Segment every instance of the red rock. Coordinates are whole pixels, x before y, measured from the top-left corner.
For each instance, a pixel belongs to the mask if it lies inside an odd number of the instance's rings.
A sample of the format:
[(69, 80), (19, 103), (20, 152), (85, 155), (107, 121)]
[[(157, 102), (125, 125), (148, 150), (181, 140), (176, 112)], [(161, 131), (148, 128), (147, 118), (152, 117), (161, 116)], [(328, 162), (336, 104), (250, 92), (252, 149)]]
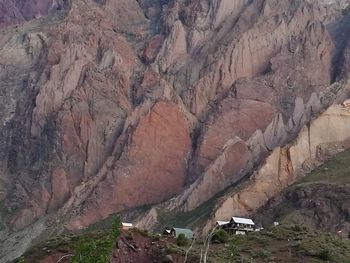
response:
[(83, 214), (71, 222), (70, 227), (79, 228), (88, 225), (108, 216), (113, 213), (134, 207), (161, 202), (166, 200), (172, 197), (183, 189), (186, 173), (186, 163), (190, 148), (189, 128), (186, 119), (176, 106), (168, 102), (161, 101), (155, 104), (147, 115), (141, 118), (139, 124), (135, 129), (130, 138), (126, 151), (120, 159), (114, 166), (114, 169), (108, 172), (106, 179), (99, 185), (83, 211)]
[(162, 45), (164, 40), (164, 36), (162, 35), (155, 35), (149, 40), (141, 52), (140, 57), (144, 62), (148, 64), (153, 62), (155, 59)]
[[(267, 151), (294, 138), (310, 117), (319, 113), (341, 95), (342, 103), (348, 95), (344, 85), (338, 83), (328, 87), (334, 78), (332, 57), (335, 49), (331, 36), (341, 39), (347, 31), (335, 32), (324, 23), (337, 24), (342, 15), (338, 9), (316, 1), (264, 0), (213, 0), (212, 5), (205, 6), (203, 1), (165, 1), (161, 7), (152, 1), (123, 0), (107, 1), (70, 1), (71, 5), (64, 18), (57, 16), (28, 22), (15, 29), (10, 27), (1, 29), (0, 42), (0, 194), (10, 212), (9, 220), (11, 227), (22, 228), (49, 214), (74, 228), (88, 225), (110, 214), (164, 201), (180, 193), (180, 206), (187, 202), (187, 208), (192, 209), (249, 173), (252, 164), (259, 165)], [(11, 1), (6, 0), (6, 8), (0, 9), (1, 23), (18, 23), (52, 11), (49, 0)], [(349, 55), (347, 51), (340, 73), (339, 78), (345, 77), (349, 68)], [(169, 209), (178, 208), (177, 197)], [(189, 188), (183, 183), (196, 180)], [(138, 55), (148, 62), (143, 64)], [(151, 20), (145, 19), (145, 10)]]
[(246, 140), (251, 137), (254, 132), (259, 129), (264, 130), (271, 123), (274, 113), (274, 108), (269, 104), (261, 101), (249, 100), (238, 100), (233, 97), (225, 100), (218, 106), (218, 110), (207, 123), (203, 137), (198, 151), (196, 160), (192, 169), (192, 173), (199, 175), (206, 169), (208, 165), (214, 161), (218, 157), (227, 141), (236, 137), (237, 136), (243, 140)]

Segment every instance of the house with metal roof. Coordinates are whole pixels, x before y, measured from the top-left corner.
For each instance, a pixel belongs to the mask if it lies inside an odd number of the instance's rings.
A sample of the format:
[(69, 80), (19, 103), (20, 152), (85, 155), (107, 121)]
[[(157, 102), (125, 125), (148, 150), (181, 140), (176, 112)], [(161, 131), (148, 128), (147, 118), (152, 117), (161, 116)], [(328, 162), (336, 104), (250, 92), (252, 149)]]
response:
[(226, 226), (226, 225), (230, 224), (230, 221), (217, 221), (216, 225), (220, 227)]
[(128, 230), (132, 228), (133, 228), (133, 224), (131, 223), (122, 222), (122, 229), (124, 230)]
[(255, 224), (252, 219), (243, 218), (237, 217), (232, 217), (230, 222), (232, 223), (244, 225), (251, 226), (255, 226)]
[(253, 220), (252, 219), (236, 217), (232, 217), (230, 221), (229, 227), (227, 228), (229, 232), (233, 233), (237, 235), (244, 235), (248, 233), (248, 232), (252, 232), (255, 231), (255, 224)]
[(170, 231), (170, 235), (177, 238), (180, 234), (184, 234), (187, 239), (193, 239), (194, 234), (192, 230), (191, 229), (179, 228), (172, 228)]

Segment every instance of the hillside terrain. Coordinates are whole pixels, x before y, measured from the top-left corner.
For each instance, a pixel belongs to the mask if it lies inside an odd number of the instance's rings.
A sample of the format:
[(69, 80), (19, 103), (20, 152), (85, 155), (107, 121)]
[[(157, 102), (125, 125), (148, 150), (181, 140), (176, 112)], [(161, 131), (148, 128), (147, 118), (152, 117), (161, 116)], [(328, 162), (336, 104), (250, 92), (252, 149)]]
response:
[(349, 220), (350, 210), (350, 150), (339, 154), (332, 160), (326, 163), (310, 173), (287, 189), (281, 194), (275, 197), (264, 207), (261, 210), (258, 218), (267, 224), (276, 221), (308, 225), (312, 229), (320, 229), (334, 233), (338, 233), (345, 238), (349, 238), (350, 232), (350, 224)]
[[(246, 236), (233, 236), (228, 238), (225, 243), (215, 242), (211, 244), (207, 256), (207, 262), (213, 263), (242, 262), (252, 262), (256, 263), (273, 262), (294, 263), (298, 262), (313, 263), (331, 262), (338, 263), (346, 263), (350, 262), (350, 244), (349, 240), (343, 240), (336, 236), (320, 232), (315, 232), (302, 225), (285, 225), (269, 228), (261, 232), (252, 233)], [(134, 263), (167, 262), (183, 263), (187, 254), (187, 263), (193, 263), (200, 262), (201, 251), (204, 252), (204, 245), (203, 241), (197, 240), (189, 251), (191, 241), (185, 246), (178, 246), (175, 239), (164, 237), (160, 237), (154, 234), (132, 230), (123, 233), (115, 242), (116, 246), (111, 254), (108, 262), (119, 263), (125, 262)], [(75, 236), (62, 236), (51, 239), (29, 250), (18, 262), (56, 263), (58, 261), (68, 263), (70, 259), (74, 254), (74, 248), (79, 241), (79, 237)], [(102, 238), (102, 233), (96, 233), (85, 236), (85, 240), (97, 240)]]
[[(266, 228), (262, 231), (253, 233), (246, 236), (230, 236), (221, 244), (213, 239), (208, 255), (208, 262), (276, 262), (336, 262), (343, 263), (350, 262), (349, 219), (349, 205), (350, 197), (349, 193), (350, 171), (350, 149), (338, 154), (324, 164), (307, 174), (270, 201), (254, 215), (255, 221)], [(172, 262), (166, 261), (169, 257), (175, 262), (183, 262), (190, 243), (185, 247), (178, 247), (175, 239), (135, 229), (124, 232), (115, 243), (117, 247), (112, 254), (109, 262)], [(55, 237), (29, 250), (23, 257), (24, 262), (32, 262), (49, 263), (54, 262), (66, 255), (72, 255), (80, 237), (66, 234), (67, 235)], [(188, 262), (199, 262), (201, 252), (204, 248), (204, 238), (198, 237), (188, 255)], [(94, 232), (83, 234), (85, 240), (104, 238), (106, 232)], [(179, 218), (172, 223), (179, 225), (184, 222)], [(281, 225), (272, 227), (277, 220)], [(68, 258), (61, 262), (69, 262)]]
[[(8, 262), (18, 257), (34, 244), (68, 231), (79, 231), (103, 222), (115, 214), (143, 229), (156, 229), (177, 217), (186, 225), (192, 225), (199, 234), (206, 235), (217, 220), (229, 218), (233, 215), (250, 216), (262, 207), (305, 174), (341, 151), (350, 148), (350, 110), (341, 103), (350, 98), (350, 9), (347, 1), (289, 0), (107, 0), (34, 0), (26, 1), (0, 0), (0, 262)], [(346, 185), (323, 184), (313, 205), (319, 205), (343, 222), (329, 229), (321, 219), (315, 226), (333, 231), (337, 228), (349, 231), (344, 214), (349, 208), (345, 206), (331, 212), (323, 194), (337, 190), (347, 196)], [(313, 200), (309, 193), (318, 192), (310, 185), (292, 198)], [(305, 216), (300, 212), (292, 216), (296, 222)], [(288, 198), (280, 196), (291, 207)], [(301, 207), (309, 207), (306, 200)]]

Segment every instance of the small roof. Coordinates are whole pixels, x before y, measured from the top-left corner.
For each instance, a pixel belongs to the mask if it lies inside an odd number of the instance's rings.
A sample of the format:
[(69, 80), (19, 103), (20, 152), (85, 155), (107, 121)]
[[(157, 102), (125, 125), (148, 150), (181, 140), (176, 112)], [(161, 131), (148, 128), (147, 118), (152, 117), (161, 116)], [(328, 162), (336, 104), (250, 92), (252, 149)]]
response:
[(343, 104), (345, 106), (349, 105), (350, 103), (350, 99), (348, 99), (344, 101)]
[(217, 221), (217, 225), (221, 226), (226, 225), (230, 223), (230, 221)]
[(180, 234), (184, 234), (185, 235), (187, 239), (192, 239), (193, 237), (193, 231), (191, 229), (177, 228), (172, 228), (173, 231), (175, 231), (175, 235), (177, 238)]
[(255, 224), (251, 219), (243, 218), (236, 217), (232, 217), (232, 220), (236, 223), (250, 225), (255, 225)]
[(122, 226), (125, 227), (133, 227), (133, 224), (132, 223), (128, 223), (122, 222)]

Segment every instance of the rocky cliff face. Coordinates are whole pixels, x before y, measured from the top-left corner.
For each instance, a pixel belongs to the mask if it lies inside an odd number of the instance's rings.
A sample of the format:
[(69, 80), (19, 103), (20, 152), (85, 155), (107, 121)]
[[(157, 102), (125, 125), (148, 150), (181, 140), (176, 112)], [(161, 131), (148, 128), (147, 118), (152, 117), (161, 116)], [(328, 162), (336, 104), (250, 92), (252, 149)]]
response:
[(19, 0), (21, 1), (7, 0), (2, 0), (0, 3), (0, 27), (12, 24), (16, 24), (36, 18), (40, 17), (45, 16), (50, 13), (57, 11), (62, 10), (68, 6), (68, 1), (64, 0), (33, 0), (27, 1)]
[[(252, 172), (276, 147), (283, 146), (297, 136), (302, 127), (334, 102), (340, 102), (349, 96), (347, 85), (350, 29), (348, 22), (349, 16), (342, 3), (325, 3), (317, 1), (264, 0), (244, 1), (204, 1), (109, 0), (103, 1), (78, 0), (70, 2), (30, 1), (23, 2), (1, 1), (3, 17), (0, 41), (0, 135), (0, 199), (7, 211), (6, 224), (8, 229), (25, 231), (34, 222), (43, 222), (53, 226), (59, 223), (72, 229), (85, 227), (111, 215), (139, 207), (165, 202), (161, 208), (190, 211), (228, 187), (238, 183)], [(322, 141), (324, 136), (316, 133), (314, 139)]]
[(307, 172), (309, 172), (336, 154), (350, 147), (349, 125), (350, 117), (349, 110), (341, 106), (333, 106), (309, 125), (303, 128), (295, 142), (282, 148), (276, 148), (261, 167), (257, 170), (249, 180), (243, 183), (239, 189), (235, 189), (230, 193), (224, 196), (218, 203), (213, 214), (204, 231), (208, 231), (215, 223), (218, 220), (228, 219), (233, 214), (245, 216), (251, 215), (258, 209), (265, 205), (267, 201), (276, 196), (279, 192), (293, 183)]
[[(348, 219), (349, 213), (349, 164), (348, 166), (350, 156), (349, 150), (336, 154), (343, 147), (349, 147), (350, 139), (342, 143), (324, 144), (319, 147), (316, 154), (318, 160), (327, 161), (316, 169), (310, 172), (296, 183), (286, 189), (279, 194), (269, 200), (266, 205), (259, 209), (255, 216), (256, 219), (266, 224), (270, 224), (274, 221), (279, 221), (289, 223), (305, 224), (314, 229), (321, 229), (335, 233), (345, 238), (349, 237), (350, 231), (350, 224)], [(310, 162), (303, 168), (310, 169)]]

